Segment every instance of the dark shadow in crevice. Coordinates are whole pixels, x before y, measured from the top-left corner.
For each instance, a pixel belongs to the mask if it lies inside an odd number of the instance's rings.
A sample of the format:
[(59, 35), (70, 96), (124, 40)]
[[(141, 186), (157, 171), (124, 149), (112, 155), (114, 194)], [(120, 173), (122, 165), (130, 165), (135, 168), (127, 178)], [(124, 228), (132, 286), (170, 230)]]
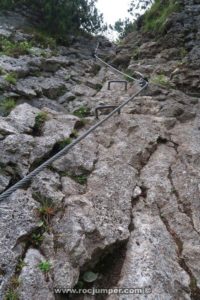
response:
[[(116, 287), (119, 281), (121, 273), (122, 268), (125, 260), (127, 247), (127, 239), (126, 241), (118, 243), (105, 250), (104, 248), (104, 252), (96, 261), (96, 258), (92, 258), (90, 262), (86, 263), (81, 269), (79, 280), (77, 284), (73, 289), (93, 289), (91, 288), (100, 289), (107, 289)], [(84, 294), (59, 294), (55, 295), (55, 300), (65, 300), (69, 299), (78, 300), (84, 300)], [(90, 271), (98, 275), (98, 279), (93, 282), (89, 283), (88, 282), (84, 282), (83, 277), (84, 273)], [(96, 294), (95, 299), (101, 300), (105, 300), (108, 295), (104, 293), (100, 294)]]

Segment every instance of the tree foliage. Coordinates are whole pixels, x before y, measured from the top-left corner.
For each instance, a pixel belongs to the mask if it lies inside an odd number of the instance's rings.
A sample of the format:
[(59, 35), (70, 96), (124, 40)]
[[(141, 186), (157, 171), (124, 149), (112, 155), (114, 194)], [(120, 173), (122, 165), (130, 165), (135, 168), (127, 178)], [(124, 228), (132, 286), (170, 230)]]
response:
[(123, 20), (119, 19), (116, 23), (115, 21), (114, 30), (117, 31), (119, 34), (119, 38), (124, 38), (128, 34), (134, 30), (137, 26), (136, 24), (136, 20), (138, 20), (141, 15), (143, 15), (146, 10), (153, 4), (155, 0), (132, 0), (130, 3), (130, 5), (128, 10), (129, 14), (130, 12), (131, 18), (127, 18)]
[(115, 22), (114, 26), (114, 30), (119, 33), (119, 38), (124, 38), (128, 33), (132, 32), (135, 26), (135, 24), (128, 18), (127, 18), (124, 20), (119, 19), (119, 20)]
[(128, 10), (129, 13), (136, 18), (137, 18), (147, 10), (145, 9), (148, 9), (154, 2), (154, 0), (132, 0), (130, 4), (130, 6)]
[(100, 15), (95, 6), (96, 0), (0, 0), (0, 9), (12, 9), (17, 6), (19, 7), (23, 5), (29, 8), (33, 13), (37, 13), (40, 17), (40, 21), (45, 29), (52, 33), (57, 33), (64, 34), (69, 31), (83, 29), (88, 32), (95, 33), (102, 29), (103, 18), (101, 13)]

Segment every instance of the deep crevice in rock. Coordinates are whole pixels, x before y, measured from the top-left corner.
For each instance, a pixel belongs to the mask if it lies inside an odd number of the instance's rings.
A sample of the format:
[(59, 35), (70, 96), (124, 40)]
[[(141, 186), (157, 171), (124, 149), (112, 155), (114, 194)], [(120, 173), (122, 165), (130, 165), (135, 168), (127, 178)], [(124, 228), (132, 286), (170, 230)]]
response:
[(199, 300), (200, 298), (200, 290), (197, 285), (197, 281), (195, 277), (192, 272), (187, 265), (183, 257), (182, 256), (183, 247), (183, 243), (176, 233), (170, 227), (168, 220), (162, 215), (161, 214), (159, 206), (158, 208), (160, 213), (160, 217), (170, 235), (174, 241), (177, 247), (177, 252), (178, 262), (181, 268), (189, 275), (190, 279), (190, 285), (189, 285), (191, 296), (191, 300)]
[(181, 198), (174, 184), (172, 176), (172, 166), (170, 166), (168, 176), (168, 178), (172, 187), (172, 191), (176, 198), (178, 205), (179, 211), (185, 214), (189, 219), (194, 231), (199, 235), (199, 233), (196, 229), (194, 225), (193, 218), (192, 220), (192, 215), (191, 204), (189, 203), (183, 203), (185, 202), (181, 201)]
[[(91, 260), (84, 265), (81, 269), (78, 283), (73, 289), (89, 289), (93, 288), (100, 289), (107, 289), (112, 288), (116, 286), (119, 280), (124, 261), (125, 260), (127, 243), (128, 241), (117, 243), (114, 245), (110, 246), (103, 250), (103, 253), (97, 255), (97, 253), (93, 256)], [(56, 300), (65, 300), (69, 299), (84, 300), (84, 294), (77, 295), (73, 294), (69, 295), (65, 294), (58, 294), (54, 296)], [(84, 273), (90, 271), (91, 271), (98, 275), (98, 279), (91, 283), (84, 282), (83, 277)], [(95, 299), (101, 300), (105, 300), (108, 296), (105, 294), (96, 294)]]

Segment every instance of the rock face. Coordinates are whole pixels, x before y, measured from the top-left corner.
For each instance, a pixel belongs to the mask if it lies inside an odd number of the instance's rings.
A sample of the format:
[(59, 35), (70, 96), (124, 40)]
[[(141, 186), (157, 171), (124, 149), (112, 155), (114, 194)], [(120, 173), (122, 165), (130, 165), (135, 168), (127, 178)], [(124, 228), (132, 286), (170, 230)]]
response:
[[(195, 300), (200, 299), (200, 204), (199, 200), (200, 154), (199, 132), (200, 128), (200, 109), (199, 98), (184, 92), (174, 80), (180, 53), (174, 46), (164, 49), (158, 53), (157, 42), (139, 39), (141, 56), (132, 59), (130, 49), (136, 47), (130, 36), (118, 50), (115, 64), (126, 63), (129, 70), (137, 70), (152, 78), (149, 87), (122, 110), (120, 115), (115, 116), (77, 145), (70, 151), (36, 176), (28, 186), (18, 190), (0, 203), (0, 299), (33, 300), (59, 300), (70, 298), (58, 289), (76, 288), (107, 288), (134, 289), (131, 293), (103, 295), (69, 295), (71, 299), (92, 299), (127, 300), (132, 299), (167, 300), (178, 299)], [(58, 47), (56, 53), (50, 49), (38, 49), (19, 57), (1, 56), (2, 69), (1, 80), (2, 86), (0, 102), (5, 114), (0, 117), (0, 192), (4, 191), (89, 128), (95, 123), (94, 108), (101, 103), (117, 105), (134, 94), (139, 88), (132, 83), (128, 83), (128, 90), (124, 91), (122, 86), (117, 84), (111, 85), (111, 90), (107, 90), (107, 80), (124, 79), (96, 63), (90, 55), (89, 47), (94, 48), (96, 40), (87, 42), (82, 38), (69, 47)], [(114, 55), (114, 49), (111, 44), (100, 37), (101, 42), (100, 51), (103, 58), (107, 52), (110, 58)], [(17, 32), (2, 20), (0, 34), (11, 38)], [(193, 58), (198, 64), (198, 47), (196, 43), (185, 59)], [(17, 74), (15, 84), (6, 81), (5, 75), (13, 71)], [(99, 275), (92, 282), (83, 281), (88, 271)], [(188, 78), (191, 70), (186, 62), (184, 75)], [(10, 100), (10, 110), (5, 104), (11, 94), (16, 106)], [(193, 13), (197, 2), (187, 3)], [(194, 79), (188, 82), (189, 89), (193, 90)], [(28, 38), (22, 31), (18, 30), (18, 36)], [(188, 15), (189, 7), (185, 7), (185, 23)], [(40, 56), (41, 51), (48, 53), (48, 57)], [(168, 36), (173, 36), (171, 31), (165, 37), (165, 44)], [(126, 52), (125, 60), (121, 59)], [(177, 14), (173, 22), (177, 22)]]
[[(200, 44), (200, 17), (200, 4), (198, 0), (179, 0), (175, 2), (180, 4), (180, 9), (175, 13), (171, 14), (165, 22), (161, 33), (155, 32), (148, 33), (141, 30), (138, 32), (136, 31), (127, 36), (124, 44), (116, 48), (117, 56), (112, 59), (116, 66), (128, 67), (129, 71), (137, 71), (141, 72), (151, 80), (153, 81), (162, 81), (161, 79), (166, 76), (165, 82), (175, 86), (179, 89), (190, 95), (200, 97), (200, 75), (199, 68), (200, 54), (199, 50)], [(126, 56), (129, 55), (129, 59), (124, 62)]]

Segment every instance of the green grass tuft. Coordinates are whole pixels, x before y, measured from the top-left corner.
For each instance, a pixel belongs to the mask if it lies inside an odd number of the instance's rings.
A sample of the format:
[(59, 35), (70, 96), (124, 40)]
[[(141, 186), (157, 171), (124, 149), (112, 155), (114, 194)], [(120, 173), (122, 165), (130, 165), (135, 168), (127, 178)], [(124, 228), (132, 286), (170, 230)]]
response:
[[(51, 199), (45, 197), (38, 194), (36, 195), (35, 196), (37, 201), (40, 202), (41, 205), (38, 209), (38, 214), (40, 218), (44, 225), (45, 226), (47, 226), (50, 222), (51, 218), (55, 215), (56, 209), (54, 204)], [(37, 239), (36, 235), (35, 238)]]
[(4, 296), (4, 300), (19, 300), (19, 296), (18, 296), (17, 292), (12, 289), (9, 289), (6, 293), (5, 298)]
[(75, 176), (74, 174), (73, 178), (75, 181), (82, 185), (85, 185), (87, 182), (87, 177), (89, 176), (82, 174), (84, 175), (77, 175)]
[(48, 114), (49, 113), (45, 112), (42, 111), (38, 113), (35, 118), (35, 123), (34, 128), (36, 131), (40, 131), (45, 122), (45, 120), (46, 122), (48, 118)]
[(13, 85), (16, 85), (17, 81), (17, 77), (15, 73), (10, 73), (8, 74), (3, 78), (7, 81), (7, 82)]
[(33, 233), (31, 236), (31, 244), (37, 247), (39, 247), (42, 243), (44, 239), (44, 238), (41, 232), (37, 232), (39, 233)]
[(2, 116), (6, 116), (16, 107), (16, 103), (15, 100), (11, 98), (9, 98), (2, 100), (0, 103), (0, 112), (4, 115)]
[(90, 115), (90, 109), (87, 107), (83, 107), (83, 106), (73, 112), (74, 115), (80, 118), (82, 118), (86, 117)]
[(70, 135), (71, 138), (77, 138), (78, 136), (78, 131), (75, 129), (73, 129), (71, 134)]
[(173, 0), (162, 1), (160, 0), (155, 0), (154, 4), (151, 7), (144, 15), (143, 23), (143, 30), (146, 32), (152, 31), (155, 32), (162, 32), (164, 28), (165, 23), (169, 16), (174, 12), (176, 12), (180, 10), (180, 5), (177, 1)]
[(82, 174), (78, 175), (75, 174), (71, 172), (64, 172), (60, 175), (63, 176), (67, 176), (74, 180), (76, 182), (82, 185), (88, 184), (87, 183), (87, 179), (89, 175), (89, 173), (83, 172)]
[(71, 144), (72, 140), (71, 138), (66, 138), (62, 140), (63, 141), (58, 142), (59, 150), (63, 149), (64, 147), (70, 144)]
[(39, 263), (38, 266), (41, 271), (45, 273), (48, 273), (50, 271), (51, 267), (51, 263), (47, 261), (43, 261)]

